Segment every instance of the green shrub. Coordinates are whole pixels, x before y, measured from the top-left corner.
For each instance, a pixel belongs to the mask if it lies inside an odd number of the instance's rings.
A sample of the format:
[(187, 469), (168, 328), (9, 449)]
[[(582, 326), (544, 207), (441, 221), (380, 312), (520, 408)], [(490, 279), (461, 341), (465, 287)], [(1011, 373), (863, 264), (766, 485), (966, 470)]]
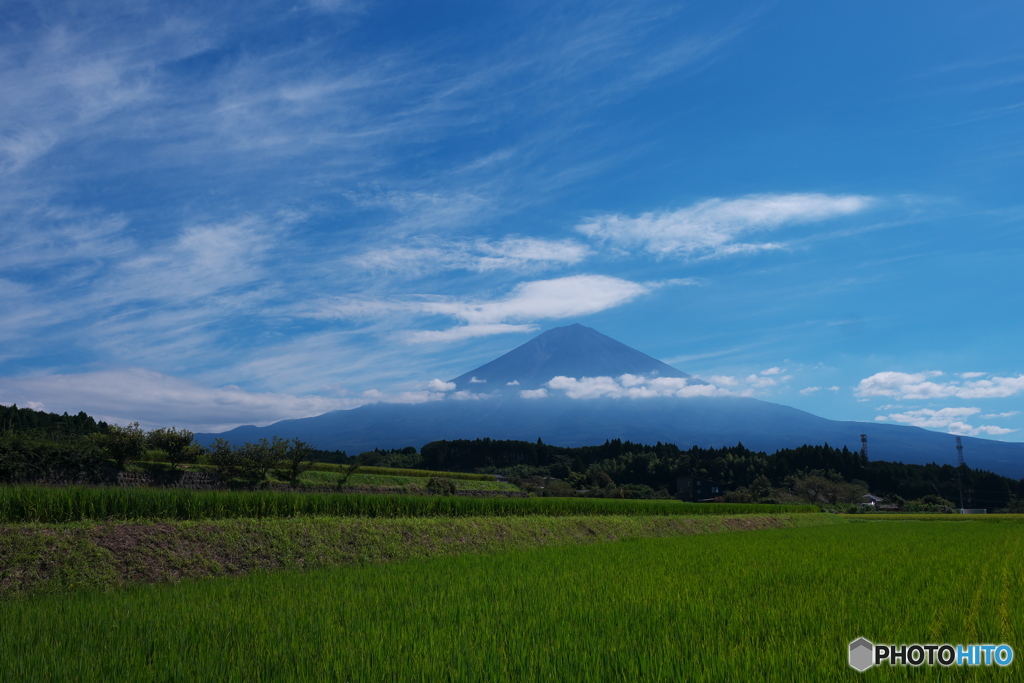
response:
[(450, 496), (456, 495), (457, 488), (454, 482), (450, 479), (442, 477), (431, 477), (426, 484), (426, 488), (441, 495)]

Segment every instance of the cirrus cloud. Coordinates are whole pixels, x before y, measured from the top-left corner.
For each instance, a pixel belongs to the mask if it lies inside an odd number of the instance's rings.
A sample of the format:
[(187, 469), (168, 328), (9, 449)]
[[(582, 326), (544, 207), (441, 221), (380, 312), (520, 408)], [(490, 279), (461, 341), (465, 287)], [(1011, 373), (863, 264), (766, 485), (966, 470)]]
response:
[(704, 201), (689, 207), (670, 212), (648, 212), (635, 217), (613, 214), (602, 215), (576, 226), (577, 231), (593, 239), (625, 249), (638, 248), (659, 256), (712, 257), (778, 249), (783, 246), (774, 242), (746, 243), (738, 241), (747, 234), (776, 229), (786, 225), (818, 222), (864, 211), (874, 203), (874, 199), (866, 196), (805, 193), (801, 194), (757, 194), (730, 200), (717, 198)]
[(554, 240), (526, 237), (506, 237), (499, 240), (478, 240), (467, 242), (433, 242), (422, 240), (417, 244), (375, 248), (346, 259), (349, 264), (361, 269), (405, 276), (436, 275), (439, 271), (462, 270), (486, 273), (501, 270), (523, 271), (548, 267), (574, 265), (585, 259), (591, 252), (590, 247), (570, 239)]

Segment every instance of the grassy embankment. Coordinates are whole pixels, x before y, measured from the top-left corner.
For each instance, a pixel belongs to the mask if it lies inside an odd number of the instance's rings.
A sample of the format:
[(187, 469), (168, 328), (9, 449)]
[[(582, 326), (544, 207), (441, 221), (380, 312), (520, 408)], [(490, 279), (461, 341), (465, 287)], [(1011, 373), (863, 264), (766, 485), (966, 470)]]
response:
[(628, 516), (561, 516), (376, 518), (309, 517), (137, 523), (85, 522), (64, 525), (32, 524), (0, 526), (0, 598), (31, 593), (64, 592), (82, 589), (109, 589), (137, 583), (169, 582), (192, 578), (239, 575), (252, 572), (400, 561), (423, 557), (525, 549), (548, 545), (588, 544), (637, 537), (661, 537), (843, 523), (836, 515), (818, 514), (776, 515)]
[(91, 592), (0, 602), (0, 649), (18, 655), (0, 658), (0, 680), (132, 680), (173, 677), (190, 680), (710, 680), (1009, 680), (1017, 672), (995, 668), (880, 668), (859, 675), (847, 666), (847, 643), (861, 635), (876, 643), (1007, 643), (1018, 647), (1024, 631), (1022, 524), (854, 524), (833, 517), (833, 526), (679, 538), (633, 540), (617, 543), (440, 558), (299, 573), (277, 572), (236, 579), (144, 587), (111, 594)]

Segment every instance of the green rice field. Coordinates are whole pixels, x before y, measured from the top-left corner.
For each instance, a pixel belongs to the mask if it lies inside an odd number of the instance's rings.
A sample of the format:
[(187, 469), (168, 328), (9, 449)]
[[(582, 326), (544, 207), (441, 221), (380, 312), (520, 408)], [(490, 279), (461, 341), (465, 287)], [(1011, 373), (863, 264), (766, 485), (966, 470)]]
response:
[(14, 599), (0, 604), (0, 680), (183, 680), (238, 681), (301, 680), (378, 681), (693, 681), (1020, 680), (1020, 661), (1007, 668), (873, 668), (860, 675), (846, 665), (848, 643), (861, 635), (876, 643), (1008, 643), (1021, 655), (1024, 630), (1024, 523), (849, 523), (828, 526), (655, 539), (418, 560), (305, 572), (280, 572), (138, 588), (110, 593), (90, 592)]
[[(370, 466), (359, 466), (357, 473), (419, 478), (442, 477), (452, 479), (470, 481), (480, 481), (484, 482), (495, 481), (494, 475), (462, 472), (451, 472), (427, 470)], [(339, 464), (318, 462), (312, 464), (311, 471), (344, 472), (348, 470), (348, 466)]]
[(304, 493), (261, 491), (234, 491), (112, 487), (0, 486), (0, 523), (64, 523), (84, 520), (199, 519), (286, 517), (300, 515), (350, 516), (374, 517), (568, 515), (677, 515), (818, 512), (818, 507), (810, 505), (707, 504), (664, 500), (627, 500), (580, 498), (480, 498), (449, 496), (331, 493)]

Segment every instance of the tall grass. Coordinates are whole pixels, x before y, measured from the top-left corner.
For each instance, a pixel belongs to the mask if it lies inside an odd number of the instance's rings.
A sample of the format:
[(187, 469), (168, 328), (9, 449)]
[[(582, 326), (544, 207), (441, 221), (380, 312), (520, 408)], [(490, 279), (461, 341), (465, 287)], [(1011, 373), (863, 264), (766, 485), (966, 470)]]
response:
[(817, 512), (816, 506), (720, 504), (705, 504), (663, 501), (566, 498), (485, 498), (376, 494), (311, 494), (263, 491), (201, 491), (185, 489), (74, 487), (0, 486), (0, 522), (15, 523), (27, 522), (62, 523), (85, 520), (196, 519), (285, 517), (304, 515), (379, 517), (569, 515), (685, 515), (790, 512)]
[(1021, 524), (860, 524), (557, 548), (310, 572), (255, 575), (249, 578), (147, 588), (112, 594), (89, 593), (0, 603), (0, 680), (109, 680), (606, 681), (707, 681), (1012, 680), (1018, 667), (881, 667), (860, 675), (847, 666), (848, 643), (862, 636), (876, 643), (1009, 643), (1020, 653), (1024, 599), (1019, 568), (1024, 564)]

